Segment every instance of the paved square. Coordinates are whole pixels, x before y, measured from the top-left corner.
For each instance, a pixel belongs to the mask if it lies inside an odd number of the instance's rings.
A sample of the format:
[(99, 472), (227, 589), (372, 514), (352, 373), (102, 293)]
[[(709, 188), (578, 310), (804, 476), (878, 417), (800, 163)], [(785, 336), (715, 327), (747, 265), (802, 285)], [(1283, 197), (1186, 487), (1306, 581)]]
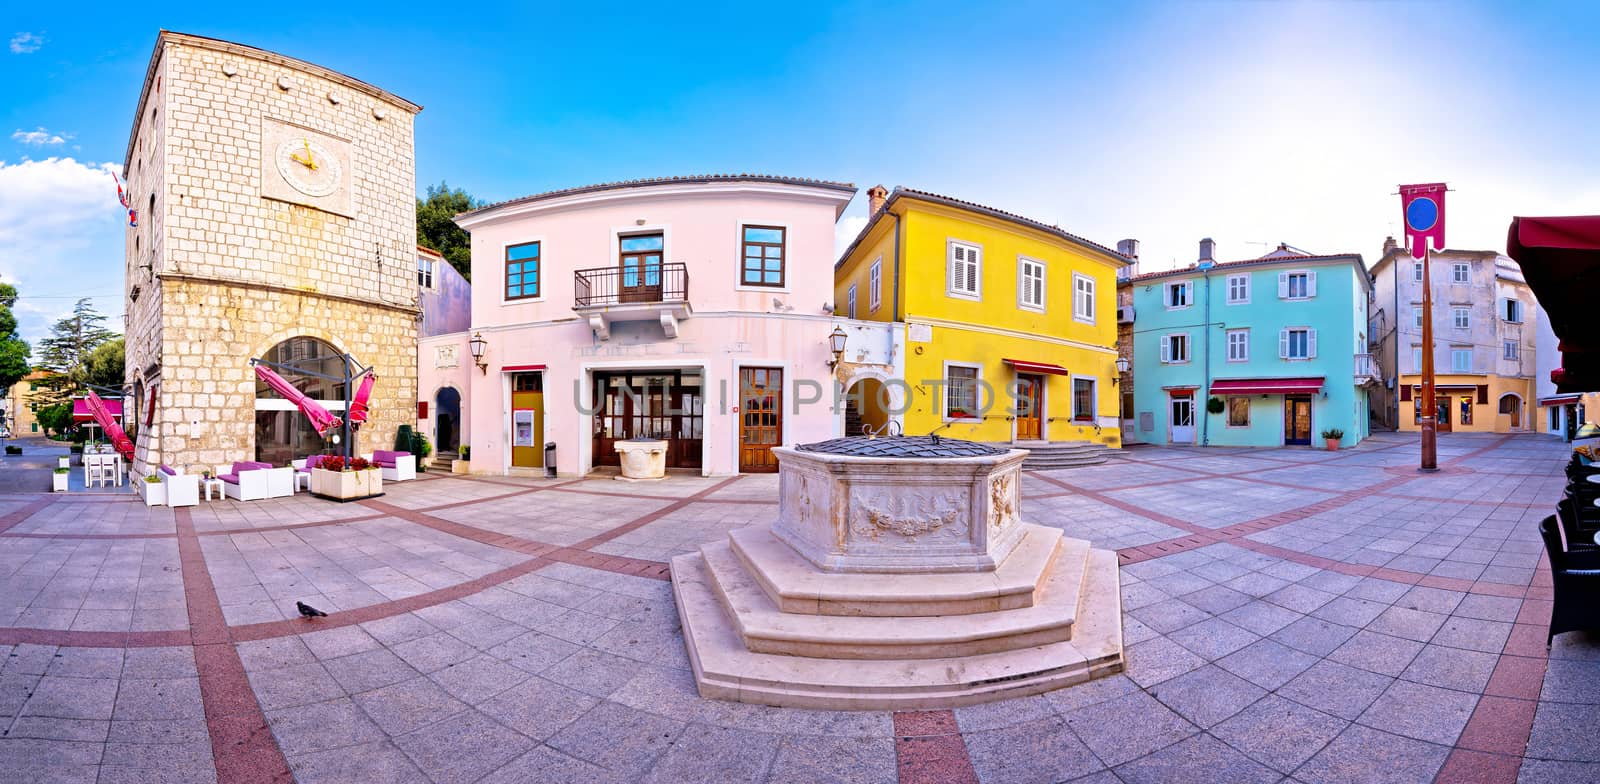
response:
[[(0, 781), (641, 782), (1280, 781), (1579, 781), (1600, 777), (1591, 729), (1600, 718), (1600, 636), (1565, 634), (1546, 655), (1549, 578), (1535, 526), (1560, 496), (1565, 445), (1539, 436), (1444, 435), (1439, 475), (1415, 474), (1416, 440), (1390, 433), (1347, 451), (1131, 448), (1104, 465), (1026, 474), (1023, 518), (1120, 551), (1128, 672), (1049, 694), (946, 711), (836, 713), (704, 701), (694, 691), (664, 561), (776, 513), (775, 477), (676, 477), (659, 484), (427, 475), (372, 502), (345, 506), (299, 497), (247, 503), (216, 501), (185, 510), (151, 509), (124, 495), (0, 495)], [(331, 612), (328, 619), (299, 619), (297, 599)]]

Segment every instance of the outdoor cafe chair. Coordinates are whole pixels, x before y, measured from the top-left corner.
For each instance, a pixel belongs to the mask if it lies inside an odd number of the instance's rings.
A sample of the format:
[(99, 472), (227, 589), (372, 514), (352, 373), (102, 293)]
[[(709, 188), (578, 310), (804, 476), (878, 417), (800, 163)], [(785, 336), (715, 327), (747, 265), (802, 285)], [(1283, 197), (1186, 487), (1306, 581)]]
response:
[(1568, 550), (1561, 527), (1555, 516), (1543, 518), (1539, 527), (1550, 561), (1554, 591), (1547, 643), (1548, 648), (1556, 634), (1581, 630), (1600, 630), (1600, 552)]

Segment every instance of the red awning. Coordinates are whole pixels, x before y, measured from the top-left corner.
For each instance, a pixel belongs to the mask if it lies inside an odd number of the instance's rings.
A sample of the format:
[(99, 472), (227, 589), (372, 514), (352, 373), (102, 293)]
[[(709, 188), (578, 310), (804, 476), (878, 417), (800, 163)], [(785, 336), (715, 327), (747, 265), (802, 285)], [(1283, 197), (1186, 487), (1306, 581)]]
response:
[(1543, 406), (1552, 406), (1572, 404), (1579, 402), (1582, 396), (1574, 394), (1572, 395), (1563, 395), (1543, 398), (1538, 401), (1538, 405)]
[(1594, 293), (1600, 290), (1600, 215), (1559, 217), (1518, 217), (1513, 219), (1508, 233), (1507, 254), (1520, 264), (1524, 277), (1547, 315), (1553, 331), (1561, 341), (1562, 366), (1550, 373), (1559, 393), (1567, 393), (1600, 390), (1600, 339), (1593, 328)]
[(543, 371), (547, 369), (547, 364), (526, 364), (522, 365), (510, 365), (502, 367), (502, 372), (528, 372)]
[[(94, 416), (86, 398), (74, 398), (73, 403), (73, 421), (80, 423), (94, 421)], [(111, 416), (120, 421), (123, 416), (123, 403), (121, 399), (104, 399), (103, 403)]]
[(1215, 394), (1310, 394), (1320, 390), (1324, 381), (1323, 377), (1303, 378), (1220, 379), (1213, 381), (1209, 392)]
[(1002, 360), (1019, 372), (1052, 374), (1066, 376), (1070, 375), (1068, 370), (1058, 365), (1046, 363), (1027, 361), (1007, 358)]

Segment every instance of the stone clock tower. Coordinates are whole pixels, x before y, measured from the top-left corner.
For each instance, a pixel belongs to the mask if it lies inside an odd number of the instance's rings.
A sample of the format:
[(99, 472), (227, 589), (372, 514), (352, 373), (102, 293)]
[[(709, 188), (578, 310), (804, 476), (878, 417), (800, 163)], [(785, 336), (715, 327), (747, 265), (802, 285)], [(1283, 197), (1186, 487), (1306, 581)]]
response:
[[(235, 43), (163, 31), (158, 37), (139, 99), (125, 160), (128, 201), (138, 212), (138, 226), (126, 230), (127, 385), (140, 474), (161, 463), (198, 471), (244, 459), (284, 460), (323, 450), (323, 446), (286, 402), (258, 388), (249, 359), (303, 360), (326, 371), (341, 353), (377, 370), (371, 418), (360, 435), (360, 451), (392, 446), (397, 426), (415, 421), (417, 307), (413, 120), (420, 107), (379, 88), (313, 64)], [(343, 387), (296, 377), (308, 395), (342, 403)]]

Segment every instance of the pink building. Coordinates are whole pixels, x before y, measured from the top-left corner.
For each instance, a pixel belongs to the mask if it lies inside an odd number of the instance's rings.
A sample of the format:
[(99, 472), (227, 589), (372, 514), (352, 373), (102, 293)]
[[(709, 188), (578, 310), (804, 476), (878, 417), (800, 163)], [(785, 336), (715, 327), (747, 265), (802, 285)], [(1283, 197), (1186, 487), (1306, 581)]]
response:
[(552, 191), (496, 204), (456, 217), (472, 236), (472, 329), (422, 340), (419, 355), (419, 398), (463, 383), (461, 443), (470, 444), (472, 472), (498, 474), (543, 470), (545, 443), (556, 443), (556, 469), (565, 476), (617, 464), (616, 441), (638, 436), (668, 440), (668, 466), (709, 475), (776, 470), (770, 447), (830, 438), (840, 432), (842, 418), (834, 406), (831, 357), (834, 224), (856, 190), (851, 184), (763, 175), (716, 175), (631, 181)]

